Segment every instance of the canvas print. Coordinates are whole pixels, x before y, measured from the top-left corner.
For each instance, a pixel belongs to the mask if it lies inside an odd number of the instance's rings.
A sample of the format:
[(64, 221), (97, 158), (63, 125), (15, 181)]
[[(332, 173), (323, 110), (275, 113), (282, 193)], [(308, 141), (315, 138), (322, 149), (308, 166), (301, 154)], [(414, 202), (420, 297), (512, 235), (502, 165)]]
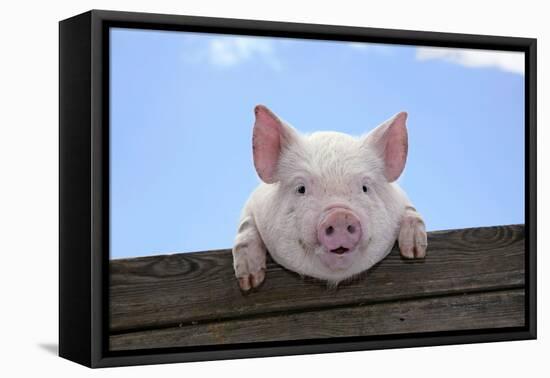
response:
[(517, 328), (525, 326), (525, 99), (524, 54), (520, 52), (139, 29), (113, 27), (109, 33), (109, 172), (110, 192), (109, 249), (109, 349), (119, 351), (361, 337), (374, 337)]

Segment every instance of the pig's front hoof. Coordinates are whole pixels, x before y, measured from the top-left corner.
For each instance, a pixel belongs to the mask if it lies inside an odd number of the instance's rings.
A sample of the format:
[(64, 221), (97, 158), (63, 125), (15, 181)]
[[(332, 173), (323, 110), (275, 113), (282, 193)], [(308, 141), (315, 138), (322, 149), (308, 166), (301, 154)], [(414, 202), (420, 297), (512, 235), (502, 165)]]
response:
[(244, 276), (238, 278), (239, 287), (243, 291), (248, 291), (251, 289), (259, 287), (265, 279), (265, 271), (266, 270), (262, 269), (255, 273), (248, 274)]
[(427, 236), (423, 219), (417, 211), (411, 208), (406, 211), (403, 217), (399, 234), (398, 240), (401, 256), (407, 259), (424, 258), (426, 254), (427, 244)]

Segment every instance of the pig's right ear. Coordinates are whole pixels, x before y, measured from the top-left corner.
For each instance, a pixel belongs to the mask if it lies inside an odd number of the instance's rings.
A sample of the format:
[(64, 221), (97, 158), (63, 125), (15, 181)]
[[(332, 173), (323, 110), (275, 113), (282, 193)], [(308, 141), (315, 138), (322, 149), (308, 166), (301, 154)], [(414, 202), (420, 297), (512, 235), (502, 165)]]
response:
[(400, 176), (405, 166), (408, 150), (408, 140), (406, 124), (407, 116), (407, 112), (400, 112), (379, 126), (368, 134), (364, 142), (369, 148), (373, 148), (382, 159), (384, 166), (384, 174), (388, 182), (393, 182)]
[(277, 174), (277, 169), (282, 150), (289, 143), (293, 133), (292, 129), (284, 124), (277, 116), (266, 107), (262, 105), (257, 105), (254, 110), (255, 114), (255, 122), (253, 132), (253, 156), (255, 168), (260, 178), (266, 183), (273, 183), (278, 181)]

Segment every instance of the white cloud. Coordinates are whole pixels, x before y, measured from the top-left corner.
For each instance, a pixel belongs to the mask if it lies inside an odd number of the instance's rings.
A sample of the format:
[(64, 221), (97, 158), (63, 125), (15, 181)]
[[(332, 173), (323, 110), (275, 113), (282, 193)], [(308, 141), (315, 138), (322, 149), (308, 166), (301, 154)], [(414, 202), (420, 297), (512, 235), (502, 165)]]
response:
[(349, 41), (348, 46), (354, 49), (363, 51), (367, 50), (369, 46), (367, 43), (355, 42), (350, 42)]
[(201, 48), (193, 54), (186, 53), (183, 57), (186, 61), (194, 63), (201, 63), (206, 62), (217, 67), (233, 67), (253, 59), (258, 59), (262, 61), (274, 70), (281, 70), (281, 64), (276, 56), (272, 42), (266, 39), (258, 37), (231, 37), (222, 36), (216, 37), (209, 40), (206, 48)]
[(391, 55), (394, 51), (395, 46), (391, 45), (381, 44), (377, 44), (361, 42), (350, 42), (346, 44), (351, 48), (355, 50), (367, 52), (371, 52), (376, 53), (382, 55)]
[(433, 60), (440, 60), (461, 65), (467, 67), (475, 68), (484, 67), (490, 67), (499, 69), (503, 71), (524, 75), (524, 54), (520, 52), (494, 51), (490, 50), (461, 49), (455, 48), (419, 47), (416, 50), (416, 59), (420, 61)]

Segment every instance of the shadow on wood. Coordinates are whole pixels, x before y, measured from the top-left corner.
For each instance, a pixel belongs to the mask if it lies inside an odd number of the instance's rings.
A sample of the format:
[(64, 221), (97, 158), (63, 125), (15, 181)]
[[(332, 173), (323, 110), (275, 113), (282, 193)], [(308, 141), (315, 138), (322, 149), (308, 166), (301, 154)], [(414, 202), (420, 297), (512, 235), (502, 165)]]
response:
[(428, 257), (422, 261), (401, 260), (397, 248), (385, 259), (358, 279), (342, 284), (336, 289), (328, 289), (323, 282), (301, 277), (284, 269), (272, 261), (268, 261), (266, 280), (259, 290), (246, 295), (240, 292), (233, 272), (231, 250), (223, 250), (115, 260), (110, 261), (110, 350), (121, 350), (300, 339), (442, 331), (524, 326), (524, 265), (525, 245), (523, 224), (432, 232), (428, 236)]

